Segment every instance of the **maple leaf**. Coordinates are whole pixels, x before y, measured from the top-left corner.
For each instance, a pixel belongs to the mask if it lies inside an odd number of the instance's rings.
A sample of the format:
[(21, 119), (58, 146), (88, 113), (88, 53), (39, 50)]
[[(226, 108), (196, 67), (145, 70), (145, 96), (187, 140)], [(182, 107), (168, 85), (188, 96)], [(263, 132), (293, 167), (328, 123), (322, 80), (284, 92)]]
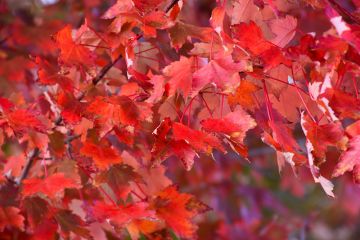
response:
[(133, 7), (133, 2), (130, 0), (117, 0), (117, 2), (106, 11), (102, 18), (106, 19), (110, 19), (114, 18), (122, 13), (125, 13), (130, 11)]
[(85, 107), (83, 103), (79, 102), (73, 95), (71, 92), (66, 91), (62, 91), (57, 97), (57, 102), (60, 107), (61, 107), (62, 111), (61, 110), (61, 115), (64, 119), (66, 121), (70, 123), (77, 123), (81, 120), (82, 114), (83, 111)]
[(112, 165), (115, 164), (120, 163), (122, 160), (120, 156), (117, 152), (117, 151), (110, 147), (105, 144), (105, 142), (98, 144), (93, 143), (89, 141), (86, 141), (80, 151), (80, 153), (84, 155), (84, 156), (91, 157), (98, 168), (102, 169), (106, 169)]
[(144, 36), (149, 37), (156, 37), (156, 31), (162, 29), (166, 29), (174, 25), (174, 24), (167, 16), (165, 12), (159, 11), (153, 11), (155, 12), (151, 12), (145, 16), (144, 17), (142, 21), (143, 25), (142, 24), (142, 29), (144, 33)]
[(76, 188), (79, 186), (78, 185), (73, 179), (65, 177), (63, 173), (56, 173), (43, 179), (35, 178), (25, 179), (23, 182), (22, 196), (27, 197), (41, 193), (50, 198), (54, 198), (59, 194), (60, 196), (63, 192), (65, 188)]
[(264, 132), (263, 136), (263, 141), (268, 144), (272, 147), (277, 151), (277, 160), (279, 172), (281, 171), (287, 161), (292, 167), (302, 165), (306, 163), (306, 159), (303, 155), (299, 154), (300, 147), (294, 138), (290, 129), (284, 123), (278, 122), (269, 121), (269, 125), (272, 131), (272, 136), (266, 132)]
[(243, 141), (246, 132), (250, 129), (254, 128), (256, 125), (255, 120), (242, 109), (238, 109), (237, 111), (231, 112), (221, 119), (209, 118), (201, 121), (201, 124), (204, 129), (209, 132), (222, 133), (237, 139), (241, 142)]
[(260, 57), (263, 60), (266, 67), (265, 70), (266, 71), (282, 63), (289, 65), (290, 64), (288, 60), (286, 60), (279, 48), (263, 38), (262, 30), (251, 20), (249, 24), (243, 23), (237, 24), (233, 26), (233, 33), (238, 43), (241, 47), (249, 50), (253, 54)]
[(25, 218), (20, 214), (20, 209), (19, 209), (15, 207), (7, 206), (9, 207), (2, 207), (4, 206), (0, 207), (0, 232), (3, 232), (6, 226), (7, 227), (14, 227), (19, 229), (23, 231), (24, 229), (24, 222)]
[(159, 102), (164, 94), (165, 90), (164, 88), (165, 84), (165, 77), (162, 75), (155, 75), (150, 79), (150, 83), (153, 84), (153, 91), (151, 95), (146, 101), (150, 103), (154, 103)]
[(48, 85), (53, 85), (58, 84), (63, 88), (69, 91), (73, 91), (73, 84), (71, 79), (59, 73), (60, 71), (59, 67), (54, 63), (46, 60), (39, 57), (35, 57), (37, 58), (35, 59), (36, 63), (39, 67), (38, 72), (39, 81), (41, 84)]
[(329, 105), (335, 112), (339, 117), (343, 118), (347, 118), (360, 119), (360, 100), (352, 96), (351, 95), (338, 90), (335, 90), (331, 89), (331, 90), (327, 92), (329, 94), (328, 99), (330, 100)]
[(187, 171), (190, 171), (192, 168), (194, 163), (194, 159), (197, 155), (196, 153), (189, 144), (182, 140), (178, 141), (171, 141), (169, 144), (169, 149), (182, 163)]
[(114, 125), (122, 124), (127, 125), (138, 125), (139, 110), (136, 104), (129, 98), (125, 96), (121, 96), (115, 97), (116, 96), (108, 98), (104, 97), (96, 97), (96, 99), (90, 103), (86, 110), (90, 113), (95, 114), (100, 116), (103, 121), (112, 123)]
[(35, 196), (33, 197), (28, 197), (24, 199), (23, 205), (27, 215), (27, 219), (29, 222), (31, 227), (34, 229), (49, 217), (49, 205), (46, 200), (42, 199), (41, 197)]
[(200, 213), (203, 213), (211, 209), (201, 202), (195, 199), (192, 195), (184, 193), (179, 193), (177, 187), (173, 186), (169, 186), (158, 194), (156, 198), (153, 201), (151, 205), (156, 211), (156, 214), (159, 218), (164, 220), (169, 227), (173, 229), (175, 233), (181, 237), (188, 238), (193, 238), (197, 227), (190, 221)]
[(153, 164), (159, 164), (168, 157), (175, 155), (183, 164), (186, 170), (190, 171), (194, 163), (194, 158), (197, 154), (192, 148), (192, 147), (183, 140), (175, 141), (171, 139), (168, 135), (172, 127), (172, 123), (169, 118), (165, 118), (160, 124), (153, 132), (154, 135), (156, 135), (156, 140), (154, 144), (151, 152), (156, 159), (153, 160)]
[(212, 14), (210, 20), (209, 20), (211, 25), (214, 29), (216, 32), (220, 33), (222, 31), (223, 27), (223, 22), (225, 15), (225, 11), (224, 7), (217, 7), (213, 9)]
[(335, 167), (335, 168), (332, 175), (333, 177), (337, 177), (344, 174), (344, 173), (348, 171), (352, 171), (354, 180), (356, 183), (360, 183), (360, 136), (355, 136), (349, 141), (347, 150), (340, 155), (339, 161)]
[(35, 114), (35, 113), (29, 110), (25, 109), (18, 109), (7, 113), (7, 115), (6, 115), (9, 126), (16, 132), (20, 134), (23, 134), (29, 131), (29, 130), (33, 130), (41, 132), (46, 132), (47, 128), (42, 121), (41, 122)]
[(206, 65), (194, 73), (193, 86), (193, 91), (192, 96), (194, 96), (205, 86), (210, 83), (212, 83), (226, 92), (232, 92), (237, 87), (240, 82), (240, 78), (238, 72), (243, 71), (248, 71), (252, 69), (248, 62), (244, 61), (237, 63), (234, 62), (231, 56), (227, 56), (212, 60)]
[(196, 150), (198, 151), (202, 151), (206, 153), (211, 153), (212, 149), (215, 148), (221, 150), (219, 151), (224, 151), (224, 149), (221, 144), (219, 140), (219, 139), (212, 135), (204, 133), (204, 132), (196, 130), (194, 130), (180, 123), (173, 123), (173, 128), (172, 126), (174, 138), (176, 140), (184, 140), (192, 147)]
[(313, 152), (314, 156), (321, 158), (325, 158), (325, 153), (328, 146), (335, 146), (342, 138), (344, 133), (340, 122), (323, 124), (318, 124), (312, 121), (308, 116), (304, 116), (304, 121), (303, 126), (305, 130), (306, 128), (307, 134), (307, 138), (312, 144), (314, 149)]
[(256, 123), (253, 118), (249, 115), (241, 108), (233, 112), (228, 113), (225, 117), (221, 119), (209, 118), (201, 121), (201, 126), (202, 124), (203, 129), (209, 132), (224, 134), (231, 140), (230, 142), (236, 143), (242, 146), (242, 152), (244, 152), (244, 156), (247, 157), (247, 152), (243, 142), (247, 131), (255, 127)]
[(177, 91), (181, 91), (184, 96), (184, 98), (186, 98), (190, 92), (192, 87), (192, 60), (188, 58), (184, 57), (181, 57), (179, 61), (173, 62), (162, 70), (165, 76), (169, 78), (169, 80), (167, 84), (169, 85), (169, 97), (173, 96)]
[(270, 25), (272, 32), (277, 36), (271, 40), (271, 42), (280, 47), (285, 47), (293, 38), (295, 36), (297, 24), (297, 19), (287, 14), (285, 18), (276, 18), (275, 20), (271, 21)]
[(94, 56), (92, 52), (87, 48), (77, 43), (75, 43), (72, 37), (72, 29), (70, 25), (68, 25), (61, 30), (57, 33), (56, 38), (57, 45), (60, 49), (60, 59), (63, 63), (71, 66), (72, 65), (78, 66), (83, 65), (92, 65), (94, 60)]
[(188, 38), (190, 36), (194, 38), (199, 39), (205, 42), (209, 42), (213, 39), (214, 42), (218, 42), (217, 38), (213, 36), (213, 29), (208, 27), (200, 27), (184, 23), (179, 21), (174, 26), (169, 29), (169, 32), (171, 39), (172, 46), (177, 49), (181, 48), (184, 45)]
[(126, 196), (130, 191), (130, 187), (129, 183), (131, 182), (135, 182), (139, 183), (143, 182), (143, 180), (141, 176), (136, 172), (134, 170), (131, 166), (124, 164), (116, 164), (111, 167), (107, 170), (100, 173), (100, 174), (95, 177), (95, 181), (97, 184), (106, 183), (111, 187), (115, 194), (121, 198), (125, 198)]
[(231, 17), (231, 21), (232, 25), (237, 24), (242, 22), (255, 21), (258, 19), (262, 18), (261, 13), (259, 10), (259, 8), (255, 5), (253, 0), (243, 0), (239, 1), (233, 1), (233, 8), (231, 14), (229, 14)]
[[(321, 186), (325, 192), (328, 196), (335, 197), (333, 190), (334, 186), (333, 183), (326, 178), (321, 175), (319, 167), (315, 165), (314, 161), (313, 150), (314, 152), (314, 147), (308, 137), (306, 140), (306, 146), (308, 158), (308, 164), (313, 178), (316, 183), (320, 183)], [(309, 133), (306, 128), (305, 125), (305, 114), (306, 113), (302, 112), (301, 121), (301, 125), (304, 133), (306, 137), (307, 137)]]
[(61, 228), (62, 232), (66, 235), (64, 236), (69, 236), (70, 232), (72, 232), (79, 236), (83, 237), (88, 239), (91, 238), (90, 232), (89, 230), (85, 228), (85, 223), (79, 216), (75, 214), (70, 210), (66, 210), (60, 209), (62, 210), (57, 211), (54, 217), (57, 222)]

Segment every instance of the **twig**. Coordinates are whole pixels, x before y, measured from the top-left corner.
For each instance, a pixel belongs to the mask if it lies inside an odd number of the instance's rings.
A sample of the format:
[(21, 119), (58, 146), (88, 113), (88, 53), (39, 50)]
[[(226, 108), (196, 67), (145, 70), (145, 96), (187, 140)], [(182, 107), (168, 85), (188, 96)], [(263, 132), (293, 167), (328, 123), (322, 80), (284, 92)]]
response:
[(167, 13), (177, 4), (179, 0), (173, 0), (171, 4), (166, 8), (165, 12)]
[(92, 79), (92, 83), (94, 86), (98, 84), (110, 69), (122, 58), (122, 55), (119, 55), (114, 61), (110, 63), (103, 67), (97, 76)]
[(27, 160), (26, 165), (25, 165), (23, 170), (19, 178), (15, 181), (17, 185), (20, 185), (23, 180), (28, 176), (30, 169), (31, 168), (34, 161), (37, 156), (38, 158), (38, 156), (40, 152), (39, 148), (35, 147), (37, 148), (34, 148), (27, 158)]

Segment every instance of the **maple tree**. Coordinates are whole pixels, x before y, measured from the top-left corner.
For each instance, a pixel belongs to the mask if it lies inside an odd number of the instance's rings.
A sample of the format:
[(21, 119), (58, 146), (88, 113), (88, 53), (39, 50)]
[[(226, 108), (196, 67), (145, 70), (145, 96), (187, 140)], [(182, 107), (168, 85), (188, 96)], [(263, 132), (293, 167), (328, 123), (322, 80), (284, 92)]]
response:
[[(291, 237), (305, 239), (308, 233), (313, 239), (331, 239), (328, 234), (334, 234), (334, 239), (359, 238), (359, 233), (349, 230), (360, 221), (359, 191), (356, 184), (360, 184), (360, 105), (358, 85), (360, 69), (360, 2), (356, 0), (339, 1), (333, 0), (219, 0), (215, 1), (175, 0), (141, 0), (23, 1), (0, 1), (0, 239), (287, 239)], [(334, 229), (333, 225), (345, 227), (346, 238)]]

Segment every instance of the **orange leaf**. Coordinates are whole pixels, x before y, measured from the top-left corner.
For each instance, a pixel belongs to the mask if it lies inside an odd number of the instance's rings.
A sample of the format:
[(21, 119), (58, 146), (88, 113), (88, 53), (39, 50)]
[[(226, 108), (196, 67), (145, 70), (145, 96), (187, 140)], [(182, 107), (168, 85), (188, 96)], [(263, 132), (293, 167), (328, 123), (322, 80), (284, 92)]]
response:
[(87, 141), (81, 149), (80, 152), (84, 155), (92, 158), (97, 166), (101, 169), (105, 169), (112, 165), (113, 164), (120, 163), (122, 160), (118, 153), (113, 149), (110, 147), (99, 144), (95, 144), (91, 142)]
[(116, 97), (112, 97), (108, 98), (102, 97), (98, 97), (88, 106), (87, 111), (100, 116), (102, 120), (106, 122), (110, 122), (114, 125), (122, 124), (127, 125), (137, 125), (138, 121), (137, 119), (139, 116), (139, 110), (137, 106), (131, 99), (125, 96), (120, 96)]
[(191, 220), (196, 216), (201, 213), (208, 211), (210, 208), (201, 202), (195, 199), (192, 195), (184, 193), (179, 193), (177, 187), (173, 186), (169, 186), (157, 195), (157, 196), (152, 203), (152, 207), (156, 210), (156, 214), (159, 218), (164, 220), (169, 227), (173, 229), (175, 233), (181, 237), (188, 238), (192, 238), (195, 233), (197, 226), (193, 224)]
[(240, 81), (240, 85), (236, 90), (236, 91), (234, 95), (229, 95), (228, 98), (228, 102), (231, 107), (233, 107), (237, 104), (241, 105), (242, 107), (246, 109), (253, 110), (255, 106), (255, 102), (253, 94), (260, 88), (251, 82), (247, 80), (242, 80)]

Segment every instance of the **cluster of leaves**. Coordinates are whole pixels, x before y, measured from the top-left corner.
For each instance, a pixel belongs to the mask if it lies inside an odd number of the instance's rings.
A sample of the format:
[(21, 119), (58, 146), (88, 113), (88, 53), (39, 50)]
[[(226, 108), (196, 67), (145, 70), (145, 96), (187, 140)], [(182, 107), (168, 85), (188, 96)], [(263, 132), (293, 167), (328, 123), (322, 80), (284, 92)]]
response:
[[(197, 222), (211, 208), (191, 194), (183, 193), (166, 175), (166, 166), (181, 163), (188, 172), (205, 159), (234, 154), (252, 162), (256, 159), (249, 153), (250, 139), (259, 139), (275, 150), (279, 173), (288, 164), (288, 171), (296, 175), (305, 169), (329, 196), (334, 196), (331, 178), (350, 172), (355, 182), (360, 184), (360, 104), (357, 81), (360, 68), (360, 54), (359, 17), (334, 1), (308, 0), (291, 5), (285, 1), (239, 0), (217, 1), (206, 24), (195, 24), (191, 15), (191, 1), (171, 0), (119, 0), (109, 7), (96, 1), (84, 1), (85, 16), (80, 17), (80, 27), (65, 24), (75, 19), (49, 20), (45, 17), (55, 14), (57, 8), (68, 8), (64, 0), (45, 8), (22, 6), (21, 2), (14, 4), (1, 3), (0, 10), (6, 23), (1, 30), (1, 64), (0, 133), (2, 149), (0, 184), (0, 231), (9, 236), (37, 239), (74, 238), (95, 238), (99, 228), (109, 237), (128, 235), (132, 238), (165, 239), (172, 237), (196, 238)], [(300, 7), (306, 11), (310, 9), (319, 15), (320, 22), (326, 29), (315, 33), (293, 8)], [(256, 222), (246, 225), (247, 236), (265, 230)], [(225, 239), (229, 228), (224, 225), (217, 233)], [(332, 162), (326, 158), (330, 151), (340, 156)], [(72, 6), (74, 15), (78, 6)], [(102, 13), (92, 13), (92, 8)], [(307, 26), (300, 30), (301, 23)], [(276, 234), (269, 239), (278, 239)]]

